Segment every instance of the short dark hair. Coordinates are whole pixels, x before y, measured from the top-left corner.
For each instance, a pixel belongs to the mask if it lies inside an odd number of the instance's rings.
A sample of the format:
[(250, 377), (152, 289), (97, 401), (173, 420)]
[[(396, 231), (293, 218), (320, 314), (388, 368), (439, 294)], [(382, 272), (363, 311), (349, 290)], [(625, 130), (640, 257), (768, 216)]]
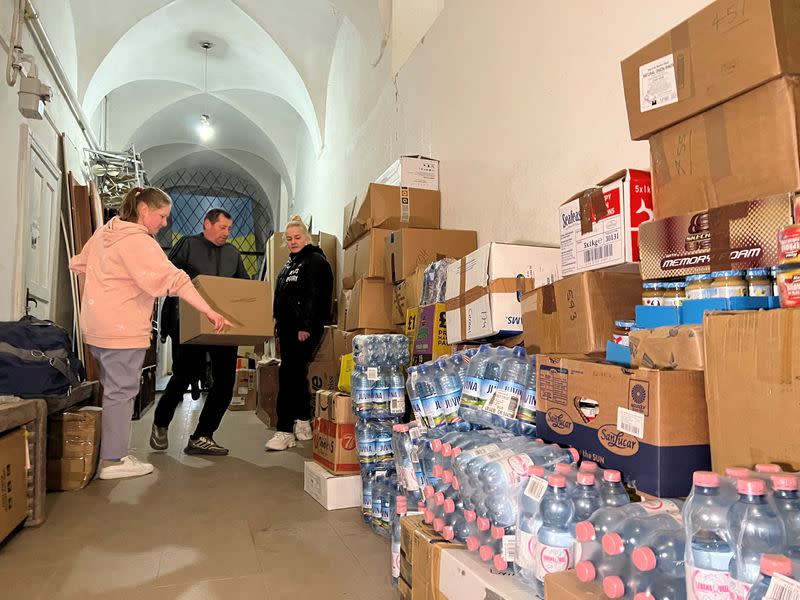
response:
[(223, 209), (219, 208), (211, 208), (206, 214), (203, 221), (207, 220), (213, 224), (216, 223), (220, 216), (222, 216), (230, 220), (233, 220), (231, 214), (227, 211)]

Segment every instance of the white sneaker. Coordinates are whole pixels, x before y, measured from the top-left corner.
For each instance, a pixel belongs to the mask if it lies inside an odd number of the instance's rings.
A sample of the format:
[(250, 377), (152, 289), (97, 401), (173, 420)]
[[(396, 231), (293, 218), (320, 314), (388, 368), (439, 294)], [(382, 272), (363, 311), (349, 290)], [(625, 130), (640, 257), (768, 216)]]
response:
[(152, 464), (142, 462), (132, 456), (125, 456), (117, 463), (106, 466), (100, 469), (98, 477), (105, 480), (135, 477), (149, 474), (153, 472), (154, 468)]
[(294, 424), (294, 432), (295, 438), (299, 441), (308, 441), (313, 439), (313, 435), (310, 421), (296, 420)]
[(291, 433), (278, 431), (274, 435), (265, 445), (265, 450), (280, 451), (286, 450), (288, 448), (296, 446), (296, 442), (295, 435)]

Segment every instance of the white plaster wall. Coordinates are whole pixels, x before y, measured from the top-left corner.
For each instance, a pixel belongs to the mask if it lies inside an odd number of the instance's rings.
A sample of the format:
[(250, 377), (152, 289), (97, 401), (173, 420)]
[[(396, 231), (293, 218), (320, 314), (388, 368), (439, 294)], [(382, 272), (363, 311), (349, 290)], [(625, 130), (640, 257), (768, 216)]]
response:
[(401, 153), (425, 153), (442, 159), (443, 227), (478, 229), (480, 242), (521, 240), (558, 243), (556, 207), (575, 192), (624, 167), (648, 167), (647, 143), (630, 141), (619, 64), (622, 59), (707, 4), (707, 0), (636, 0), (547, 2), (543, 0), (448, 0), (442, 13), (393, 81), (386, 56), (376, 69), (370, 66), (374, 50), (364, 48), (351, 25), (343, 23), (332, 60), (324, 150), (320, 157), (313, 156), (311, 141), (300, 141), (295, 212), (312, 213), (320, 229), (341, 233), (342, 206)]

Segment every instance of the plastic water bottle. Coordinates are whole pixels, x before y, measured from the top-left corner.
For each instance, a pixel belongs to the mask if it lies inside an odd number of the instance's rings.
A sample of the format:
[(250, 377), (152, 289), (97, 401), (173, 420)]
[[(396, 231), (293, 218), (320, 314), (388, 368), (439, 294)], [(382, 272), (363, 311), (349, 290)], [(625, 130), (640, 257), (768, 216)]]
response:
[(604, 535), (611, 532), (617, 531), (628, 518), (645, 516), (662, 513), (680, 513), (682, 504), (679, 500), (669, 499), (663, 499), (637, 503), (631, 503), (618, 507), (605, 507), (598, 509), (589, 519), (575, 523), (576, 540), (580, 543), (596, 542), (598, 548)]
[(399, 365), (394, 364), (388, 369), (388, 398), (389, 416), (396, 417), (402, 417), (405, 413), (405, 381)]
[(634, 549), (631, 557), (634, 564), (638, 570), (645, 572), (653, 571), (666, 577), (680, 578), (685, 583), (684, 579), (686, 570), (685, 563), (686, 537), (685, 530), (666, 529), (657, 531), (650, 536), (646, 545), (642, 545)]
[(422, 404), (416, 389), (416, 384), (418, 377), (418, 366), (412, 366), (407, 369), (407, 376), (405, 384), (406, 390), (414, 417), (418, 424), (426, 424), (424, 410)]
[(697, 600), (712, 600), (730, 595), (730, 579), (728, 569), (733, 552), (727, 536), (727, 515), (731, 498), (723, 493), (719, 476), (711, 472), (695, 472), (693, 478), (693, 490), (684, 508), (684, 522), (686, 530), (686, 585), (691, 597)]
[(474, 420), (477, 416), (477, 411), (481, 409), (486, 399), (483, 394), (483, 387), (485, 379), (487, 364), (492, 357), (493, 350), (490, 345), (485, 344), (480, 346), (477, 352), (471, 359), (467, 367), (463, 386), (459, 413), (462, 418), (470, 422), (475, 422)]
[(630, 503), (630, 498), (621, 480), (621, 475), (618, 470), (608, 469), (603, 472), (603, 483), (600, 487), (600, 492), (604, 506), (618, 507), (626, 505)]
[(760, 571), (760, 561), (763, 554), (782, 551), (786, 544), (786, 536), (783, 522), (767, 500), (767, 487), (762, 479), (744, 479), (737, 482), (737, 489), (740, 499), (728, 510), (728, 538), (733, 545), (734, 554), (730, 562), (729, 570), (731, 578), (731, 596), (738, 599), (745, 599), (750, 588), (758, 578)]
[(464, 354), (460, 353), (456, 353), (446, 359), (444, 368), (458, 379), (459, 387), (459, 398), (461, 389), (463, 386), (466, 374), (467, 364), (464, 357)]
[(362, 365), (356, 365), (351, 376), (351, 391), (353, 402), (353, 409), (355, 414), (361, 419), (368, 419), (373, 418), (373, 382), (367, 378), (367, 368)]
[(535, 587), (537, 579), (537, 568), (536, 535), (541, 524), (539, 506), (542, 498), (547, 489), (546, 473), (544, 467), (540, 465), (534, 465), (528, 469), (528, 482), (520, 492), (518, 502), (518, 517), (516, 525), (516, 547), (514, 567), (515, 574), (521, 578), (531, 587)]
[(446, 361), (442, 360), (437, 360), (432, 371), (437, 388), (437, 392), (444, 411), (444, 418), (447, 423), (454, 423), (461, 420), (458, 413), (462, 388), (457, 374), (448, 368)]
[[(760, 566), (760, 575), (755, 584), (751, 587), (747, 596), (747, 600), (761, 600), (767, 598), (767, 594), (774, 575), (777, 574), (790, 578), (792, 577), (793, 569), (792, 560), (783, 555), (765, 554), (761, 557)], [(773, 596), (780, 599), (783, 596)]]
[[(377, 418), (386, 418), (390, 416), (389, 405), (389, 371), (386, 366), (376, 367), (374, 374), (377, 376), (373, 382), (372, 393), (372, 417)], [(368, 379), (371, 374), (368, 369)]]
[(637, 546), (644, 544), (650, 535), (660, 530), (669, 530), (678, 531), (682, 526), (682, 516), (677, 513), (663, 513), (641, 517), (635, 517), (627, 519), (614, 531), (605, 534), (601, 541), (605, 554), (614, 555), (625, 553), (632, 553)]
[(509, 356), (510, 350), (504, 347), (499, 347), (490, 352), (488, 360), (484, 363), (482, 376), (479, 391), (478, 409), (472, 412), (472, 423), (487, 427), (491, 427), (495, 426), (492, 413), (486, 411), (494, 397), (500, 381), (500, 366), (503, 360)]
[(798, 478), (792, 475), (775, 475), (771, 478), (773, 490), (773, 497), (778, 513), (783, 521), (787, 539), (786, 556), (793, 561), (795, 573), (800, 577), (800, 496), (798, 492)]
[(356, 431), (357, 445), (359, 456), (359, 460), (362, 466), (374, 467), (376, 449), (377, 433), (372, 421), (358, 420), (355, 427)]
[(374, 426), (376, 431), (375, 444), (375, 453), (374, 462), (380, 468), (387, 469), (393, 466), (394, 460), (392, 446), (392, 430), (394, 423), (391, 421), (377, 421)]
[(372, 490), (375, 477), (373, 472), (370, 470), (362, 467), (361, 473), (362, 485), (362, 518), (366, 524), (370, 524), (372, 520)]
[(573, 568), (574, 554), (573, 548), (575, 539), (571, 530), (574, 517), (574, 505), (571, 499), (566, 494), (566, 479), (560, 475), (553, 474), (548, 477), (548, 490), (542, 498), (540, 505), (541, 524), (536, 535), (536, 590), (543, 594), (543, 583), (545, 575)]
[(595, 474), (590, 472), (578, 471), (576, 478), (576, 487), (572, 494), (572, 498), (575, 506), (575, 517), (576, 521), (582, 521), (588, 519), (599, 509), (603, 506), (603, 502), (596, 485)]
[(517, 418), (517, 413), (525, 393), (530, 365), (524, 347), (515, 347), (511, 356), (504, 358), (500, 364), (499, 375), (499, 382), (492, 398), (484, 404), (483, 410), (491, 413), (490, 424), (496, 427), (507, 429), (512, 428)]
[(407, 498), (402, 495), (398, 495), (395, 502), (396, 509), (394, 518), (392, 522), (391, 541), (391, 568), (392, 586), (397, 587), (400, 577), (401, 553), (401, 540), (402, 540), (400, 519), (407, 514), (408, 510)]
[(417, 501), (421, 499), (421, 494), (420, 490), (425, 481), (421, 466), (417, 457), (417, 453), (409, 434), (409, 426), (405, 424), (395, 424), (393, 427), (392, 446), (395, 462), (395, 467), (400, 485), (403, 490)]
[(426, 425), (431, 428), (435, 428), (445, 424), (444, 408), (438, 393), (436, 383), (434, 379), (433, 374), (427, 365), (421, 365), (417, 371), (417, 377), (415, 385), (415, 390), (423, 409)]
[(535, 357), (531, 357), (526, 379), (523, 396), (517, 414), (517, 418), (523, 423), (534, 427), (535, 432), (536, 416), (536, 361)]

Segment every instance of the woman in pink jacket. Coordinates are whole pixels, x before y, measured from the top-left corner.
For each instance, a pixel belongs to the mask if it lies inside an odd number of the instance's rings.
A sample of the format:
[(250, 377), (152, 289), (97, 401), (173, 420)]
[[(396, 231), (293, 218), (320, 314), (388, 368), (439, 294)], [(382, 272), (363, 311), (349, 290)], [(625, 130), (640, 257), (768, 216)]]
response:
[(70, 261), (70, 270), (86, 276), (81, 305), (81, 329), (92, 354), (99, 363), (101, 382), (104, 388), (99, 478), (114, 479), (144, 475), (153, 471), (153, 466), (129, 455), (130, 424), (134, 399), (139, 391), (140, 374), (146, 351), (150, 344), (152, 311), (154, 298), (164, 296), (179, 296), (205, 315), (213, 324), (216, 331), (221, 331), (229, 323), (209, 306), (193, 286), (187, 274), (172, 264), (153, 236), (166, 225), (172, 204), (170, 197), (158, 188), (135, 188), (126, 195), (118, 215), (96, 231), (79, 254)]

